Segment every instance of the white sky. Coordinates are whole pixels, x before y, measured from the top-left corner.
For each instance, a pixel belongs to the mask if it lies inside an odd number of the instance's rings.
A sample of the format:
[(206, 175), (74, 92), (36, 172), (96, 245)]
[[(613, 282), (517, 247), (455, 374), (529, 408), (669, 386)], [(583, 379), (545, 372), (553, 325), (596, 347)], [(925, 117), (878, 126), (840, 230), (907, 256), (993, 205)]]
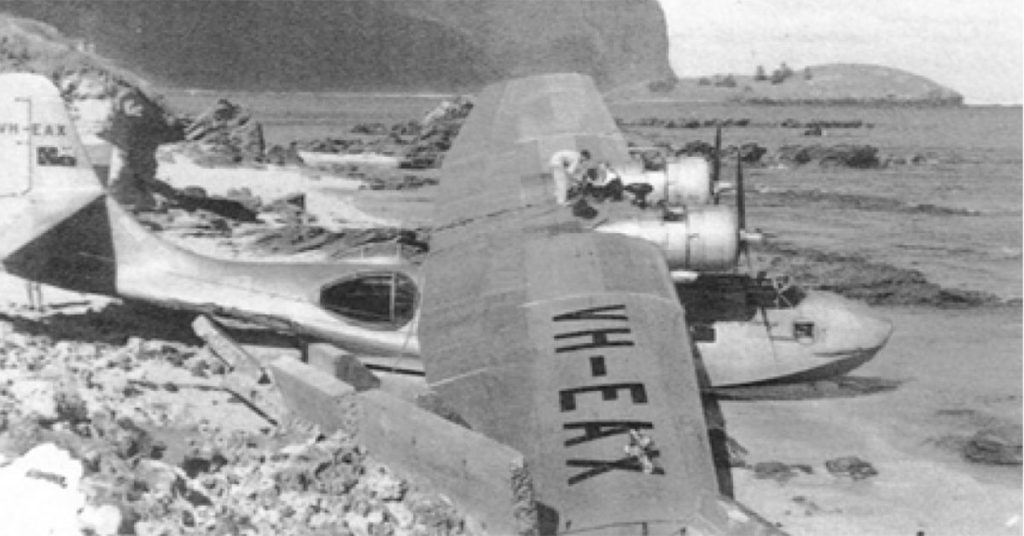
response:
[(1024, 3), (1020, 0), (857, 0), (849, 2), (834, 0), (659, 0), (666, 14), (670, 44), (670, 61), (677, 75), (686, 77), (728, 72), (752, 74), (757, 65), (763, 65), (769, 72), (783, 62), (794, 68), (825, 63), (871, 63), (899, 68), (928, 77), (965, 95), (968, 104), (1020, 104), (1024, 98)]

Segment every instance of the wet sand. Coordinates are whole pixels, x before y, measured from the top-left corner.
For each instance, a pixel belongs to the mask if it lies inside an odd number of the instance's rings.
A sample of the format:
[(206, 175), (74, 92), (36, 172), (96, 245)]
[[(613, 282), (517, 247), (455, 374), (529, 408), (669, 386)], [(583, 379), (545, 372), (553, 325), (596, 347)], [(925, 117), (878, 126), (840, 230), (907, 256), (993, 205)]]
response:
[[(752, 469), (733, 469), (736, 498), (793, 534), (949, 534), (1021, 534), (1021, 466), (986, 466), (964, 460), (958, 447), (977, 431), (1000, 423), (1021, 423), (1021, 310), (1014, 308), (951, 310), (904, 308), (883, 310), (897, 327), (887, 347), (872, 361), (851, 375), (859, 378), (900, 381), (895, 389), (858, 396), (788, 401), (738, 401), (721, 403), (729, 435), (748, 450), (747, 463), (774, 461), (811, 466), (813, 474), (798, 473), (786, 482), (757, 478)], [(831, 475), (825, 468), (825, 460), (854, 455), (872, 464), (879, 474), (859, 481)]]

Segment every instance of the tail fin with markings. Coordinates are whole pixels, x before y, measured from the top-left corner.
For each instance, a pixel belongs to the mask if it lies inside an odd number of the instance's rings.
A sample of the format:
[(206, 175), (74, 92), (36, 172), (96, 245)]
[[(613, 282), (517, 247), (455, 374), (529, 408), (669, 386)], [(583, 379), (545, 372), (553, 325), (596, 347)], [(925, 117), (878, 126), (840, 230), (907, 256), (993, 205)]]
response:
[(10, 273), (68, 289), (110, 294), (114, 288), (114, 272), (112, 246), (103, 188), (80, 141), (63, 99), (53, 83), (41, 75), (25, 73), (0, 73), (0, 230), (0, 266)]

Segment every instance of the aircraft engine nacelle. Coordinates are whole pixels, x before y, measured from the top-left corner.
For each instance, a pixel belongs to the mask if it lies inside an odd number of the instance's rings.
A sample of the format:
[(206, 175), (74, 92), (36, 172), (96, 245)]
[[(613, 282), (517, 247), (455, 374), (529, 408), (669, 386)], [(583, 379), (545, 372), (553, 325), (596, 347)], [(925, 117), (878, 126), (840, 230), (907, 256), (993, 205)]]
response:
[(647, 240), (659, 246), (665, 254), (670, 270), (686, 270), (700, 272), (716, 272), (734, 269), (739, 254), (740, 238), (736, 216), (730, 207), (706, 206), (687, 210), (679, 221), (650, 220), (620, 220), (595, 227), (595, 231), (622, 234)]
[(651, 203), (664, 202), (669, 206), (693, 206), (710, 204), (713, 197), (713, 191), (708, 161), (702, 157), (685, 157), (668, 161), (664, 170), (652, 171), (643, 171), (639, 169), (628, 169), (624, 171), (622, 178), (624, 184), (641, 183), (651, 184), (653, 190), (646, 199)]
[(710, 204), (713, 195), (710, 171), (708, 161), (702, 157), (687, 157), (674, 161), (669, 161), (666, 165), (665, 174), (667, 178), (666, 201), (670, 206), (690, 206)]

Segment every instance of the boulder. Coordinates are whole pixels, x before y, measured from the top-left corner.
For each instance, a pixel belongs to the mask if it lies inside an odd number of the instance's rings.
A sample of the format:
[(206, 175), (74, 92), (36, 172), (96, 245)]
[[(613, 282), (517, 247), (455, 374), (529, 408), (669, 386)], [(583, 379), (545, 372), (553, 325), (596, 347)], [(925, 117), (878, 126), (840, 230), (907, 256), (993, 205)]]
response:
[(461, 95), (451, 100), (444, 100), (424, 116), (420, 123), (422, 129), (427, 130), (442, 122), (448, 121), (463, 120), (468, 116), (474, 105), (473, 99), (465, 95)]
[(298, 143), (293, 141), (287, 148), (277, 145), (272, 146), (266, 153), (265, 157), (266, 163), (277, 165), (303, 165), (304, 161), (298, 152)]
[(185, 131), (185, 138), (189, 143), (191, 150), (210, 156), (205, 163), (220, 162), (224, 164), (235, 164), (243, 162), (263, 162), (265, 155), (265, 143), (261, 124), (254, 119), (250, 110), (221, 98), (215, 105), (195, 118)]
[(376, 498), (385, 501), (401, 501), (409, 485), (403, 480), (395, 476), (384, 467), (379, 465), (367, 470), (364, 477), (364, 483), (370, 493)]
[(102, 169), (101, 177), (109, 183), (112, 193), (122, 203), (139, 207), (153, 206), (153, 200), (146, 185), (155, 178), (157, 166), (155, 151), (160, 144), (178, 141), (183, 138), (183, 122), (159, 101), (148, 96), (143, 90), (128, 79), (98, 67), (89, 67), (63, 70), (55, 75), (55, 81), (68, 103), (83, 143), (94, 159), (103, 153), (95, 149), (100, 146), (112, 145), (114, 153), (107, 162), (96, 161), (92, 163)]
[(373, 136), (382, 136), (389, 133), (389, 129), (385, 124), (377, 122), (372, 123), (361, 123), (354, 126), (351, 130), (352, 133)]
[(783, 484), (800, 473), (809, 474), (813, 474), (813, 469), (809, 466), (801, 464), (788, 464), (776, 461), (770, 461), (768, 462), (759, 462), (753, 465), (754, 477), (760, 479), (771, 479)]
[(697, 140), (686, 143), (682, 148), (677, 151), (677, 155), (698, 156), (704, 156), (708, 158), (713, 158), (716, 150), (712, 144), (702, 140)]
[(855, 480), (861, 480), (875, 476), (879, 473), (871, 464), (855, 456), (848, 456), (833, 459), (826, 461), (826, 468), (833, 476), (847, 476)]
[(41, 421), (48, 422), (56, 421), (58, 417), (58, 407), (56, 398), (57, 392), (55, 383), (47, 380), (25, 380), (16, 383), (9, 388), (10, 394), (20, 402), (23, 411), (27, 414), (32, 415)]
[(102, 504), (100, 505), (87, 505), (78, 515), (80, 527), (88, 533), (97, 536), (116, 536), (118, 533), (123, 521), (123, 517), (120, 508), (114, 505), (108, 504)]
[(819, 165), (824, 166), (832, 166), (856, 168), (861, 169), (876, 168), (881, 166), (881, 162), (878, 157), (878, 148), (870, 145), (839, 145), (828, 150), (820, 159)]
[(736, 150), (741, 161), (747, 164), (760, 164), (762, 157), (767, 153), (768, 149), (754, 142), (750, 142), (739, 146)]
[(781, 147), (775, 157), (778, 162), (787, 165), (802, 165), (815, 162), (824, 167), (846, 167), (858, 169), (864, 169), (877, 168), (883, 165), (878, 154), (878, 148), (870, 145), (848, 145), (844, 144), (830, 147), (819, 145), (788, 145)]

